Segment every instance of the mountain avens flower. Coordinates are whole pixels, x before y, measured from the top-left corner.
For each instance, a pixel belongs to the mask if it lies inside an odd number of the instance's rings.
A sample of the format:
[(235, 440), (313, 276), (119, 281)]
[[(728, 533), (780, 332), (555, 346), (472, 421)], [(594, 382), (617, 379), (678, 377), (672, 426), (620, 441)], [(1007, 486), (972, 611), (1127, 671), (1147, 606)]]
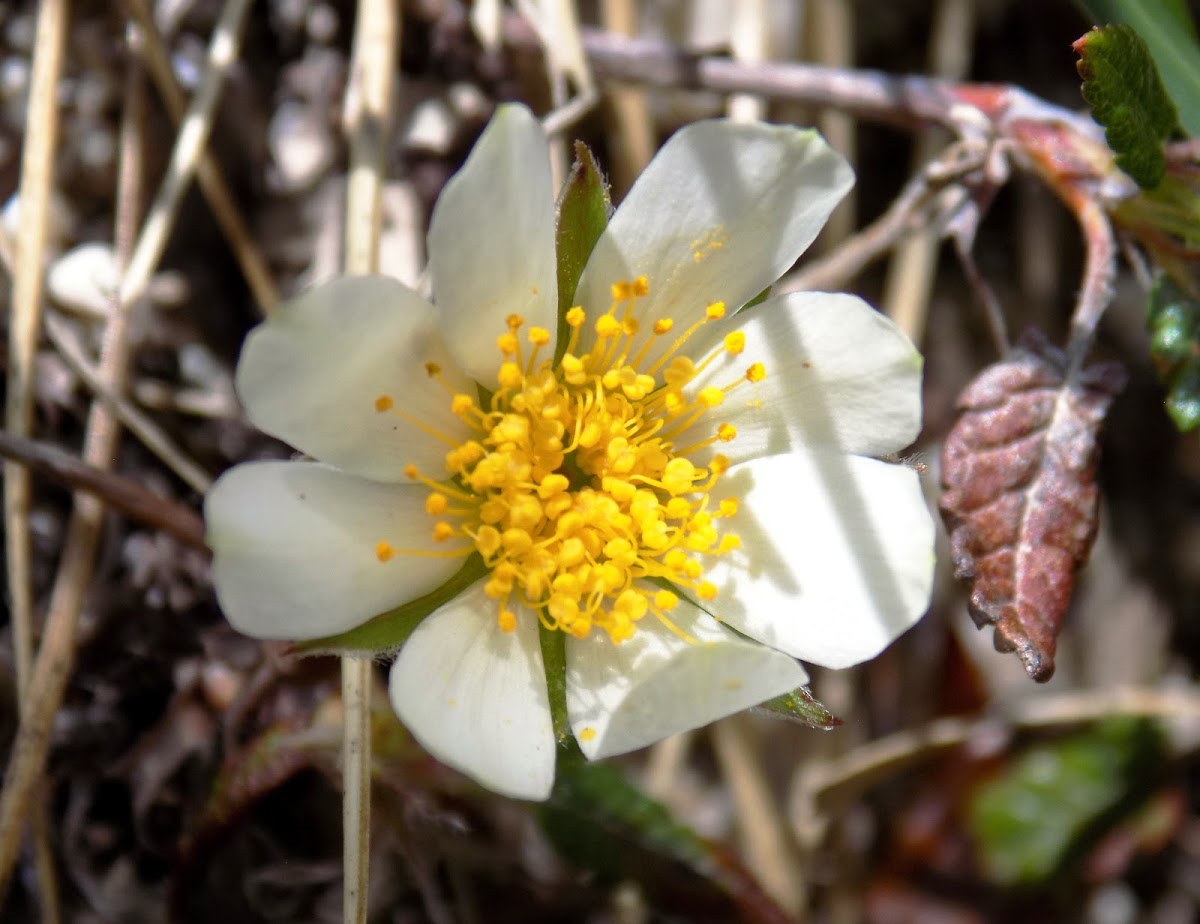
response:
[(383, 275), (342, 278), (303, 293), (250, 335), (237, 370), (237, 388), (252, 422), (316, 460), (242, 464), (223, 475), (206, 502), (215, 589), (231, 624), (250, 635), (292, 639), (332, 637), (441, 587), (471, 559), (482, 562), (479, 579), (429, 613), (396, 652), (389, 692), (399, 717), (432, 754), (501, 793), (537, 800), (553, 783), (556, 743), (540, 635), (562, 633), (569, 728), (588, 759), (623, 753), (794, 690), (808, 680), (797, 659), (840, 668), (871, 658), (922, 615), (931, 587), (933, 529), (914, 470), (875, 458), (905, 448), (919, 431), (920, 357), (896, 326), (855, 297), (814, 292), (771, 298), (740, 311), (794, 263), (852, 183), (851, 169), (812, 130), (711, 121), (688, 125), (667, 141), (601, 233), (560, 322), (554, 200), (544, 134), (526, 108), (505, 105), (437, 202), (428, 239), (434, 304)]

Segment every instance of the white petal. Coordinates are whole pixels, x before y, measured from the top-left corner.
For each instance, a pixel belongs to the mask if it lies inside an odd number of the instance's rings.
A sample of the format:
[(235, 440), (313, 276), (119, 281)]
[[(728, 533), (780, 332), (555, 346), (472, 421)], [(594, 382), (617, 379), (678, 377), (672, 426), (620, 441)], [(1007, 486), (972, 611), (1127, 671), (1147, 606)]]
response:
[(853, 184), (852, 169), (815, 131), (790, 127), (707, 121), (684, 126), (670, 139), (638, 179), (597, 243), (572, 301), (594, 316), (609, 309), (612, 283), (647, 275), (650, 293), (637, 304), (643, 333), (660, 317), (672, 316), (679, 332), (701, 316), (707, 304), (722, 300), (732, 313), (779, 278), (815, 238), (832, 210)]
[(485, 596), (480, 582), (429, 616), (404, 645), (390, 675), (390, 697), (397, 714), (421, 744), (440, 761), (463, 772), (494, 791), (515, 798), (539, 800), (548, 797), (554, 778), (555, 744), (536, 615), (519, 611), (517, 629), (507, 634), (498, 628), (496, 602)]
[(524, 316), (527, 326), (543, 326), (553, 334), (556, 328), (557, 284), (555, 253), (555, 209), (546, 138), (539, 123), (523, 105), (500, 106), (461, 170), (447, 183), (436, 204), (429, 233), (430, 268), (434, 293), (448, 341), (461, 366), (486, 387), (495, 388), (500, 355), (494, 342), (506, 331), (505, 318), (513, 312)]
[[(450, 410), (450, 396), (443, 385), (429, 375), (427, 363), (438, 365), (446, 387), (474, 395), (477, 389), (457, 368), (441, 339), (433, 306), (397, 281), (383, 276), (342, 277), (313, 289), (289, 302), (248, 336), (237, 370), (236, 388), (251, 420), (261, 429), (312, 456), (352, 473), (376, 480), (400, 480), (403, 468), (410, 462), (434, 478), (444, 475), (445, 444), (409, 421), (416, 421), (458, 440), (466, 439), (467, 428)], [(374, 402), (386, 394), (394, 403), (393, 410), (380, 412)]]
[(632, 751), (676, 733), (695, 728), (790, 691), (806, 683), (808, 677), (801, 666), (790, 657), (737, 636), (684, 600), (669, 615), (676, 626), (690, 635), (692, 640), (682, 638), (647, 614), (632, 638), (615, 646), (604, 633), (594, 632), (586, 639), (567, 638), (567, 705), (572, 730), (584, 754), (591, 760)]
[[(433, 558), (402, 555), (401, 548), (432, 548), (431, 524), (423, 508), (427, 490), (420, 486), (382, 484), (361, 479), (313, 462), (261, 462), (239, 465), (224, 474), (205, 497), (206, 539), (214, 553), (212, 576), (218, 599), (230, 623), (242, 633), (258, 637), (289, 639), (316, 638), (345, 631), (390, 608), (438, 587), (462, 566), (463, 558)], [(387, 541), (397, 552), (390, 560), (381, 563), (375, 550), (378, 542)]]
[(675, 440), (683, 448), (708, 438), (723, 421), (736, 426), (737, 437), (692, 457), (702, 461), (715, 450), (736, 461), (790, 451), (793, 447), (828, 446), (863, 455), (883, 455), (904, 449), (916, 438), (921, 426), (921, 357), (903, 332), (891, 321), (852, 295), (804, 292), (769, 300), (704, 331), (692, 355), (701, 358), (730, 331), (740, 329), (745, 335), (745, 351), (739, 355), (725, 355), (694, 380), (693, 391), (709, 385), (724, 386), (741, 378), (752, 363), (763, 362), (768, 375), (759, 383), (741, 382), (720, 407)]
[(919, 619), (928, 606), (934, 566), (934, 529), (915, 470), (873, 459), (827, 451), (763, 457), (731, 468), (712, 493), (714, 502), (731, 495), (741, 500), (740, 509), (727, 528), (743, 540), (740, 551), (716, 559), (704, 576), (720, 589), (715, 600), (705, 608), (747, 635), (804, 660), (838, 669), (872, 658)]

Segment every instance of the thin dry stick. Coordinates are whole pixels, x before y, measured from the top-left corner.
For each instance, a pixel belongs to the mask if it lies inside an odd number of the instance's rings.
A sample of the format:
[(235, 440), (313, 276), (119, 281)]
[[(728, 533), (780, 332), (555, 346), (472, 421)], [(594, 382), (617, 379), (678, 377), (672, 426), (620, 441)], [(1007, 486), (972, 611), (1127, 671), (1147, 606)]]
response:
[(835, 815), (876, 785), (918, 763), (932, 758), (951, 748), (962, 746), (993, 730), (1001, 734), (1011, 728), (1027, 730), (1075, 725), (1117, 716), (1123, 716), (1195, 721), (1200, 720), (1200, 690), (1193, 686), (1182, 689), (1120, 688), (1109, 691), (1083, 690), (1052, 696), (1031, 697), (1017, 704), (1010, 714), (970, 718), (953, 717), (938, 719), (865, 744), (835, 760), (809, 766), (797, 778), (790, 809), (794, 825), (807, 827), (815, 815)]
[[(851, 68), (854, 63), (854, 7), (843, 0), (816, 0), (807, 5), (811, 35), (809, 47), (816, 63), (841, 68)], [(847, 114), (833, 110), (825, 110), (817, 114), (816, 124), (830, 145), (849, 159), (852, 163), (856, 162), (857, 133), (854, 119)], [(829, 217), (819, 242), (824, 252), (828, 252), (851, 235), (856, 225), (856, 191), (852, 188)]]
[(132, 478), (85, 463), (77, 456), (49, 444), (14, 436), (0, 430), (0, 456), (26, 466), (33, 474), (51, 478), (70, 490), (95, 495), (109, 508), (121, 514), (124, 518), (141, 523), (155, 530), (168, 533), (185, 545), (206, 553), (203, 521), (191, 507), (160, 496)]
[[(882, 301), (883, 309), (914, 342), (921, 342), (940, 248), (940, 236), (927, 231), (908, 236), (898, 245), (886, 279)], [(939, 77), (962, 80), (968, 71), (973, 27), (973, 0), (940, 0), (936, 10), (930, 44), (930, 66)], [(918, 168), (930, 158), (944, 142), (941, 132), (927, 130), (917, 137), (913, 158)]]
[(226, 74), (237, 56), (242, 28), (251, 0), (228, 0), (216, 24), (209, 44), (204, 75), (181, 124), (164, 178), (149, 212), (120, 287), (119, 301), (126, 305), (142, 294), (164, 251), (184, 194), (191, 182), (212, 127), (214, 114)]
[[(345, 230), (345, 267), (348, 274), (374, 273), (378, 268), (382, 188), (391, 113), (393, 79), (400, 26), (396, 4), (391, 0), (360, 0), (357, 12), (349, 85), (347, 89), (345, 129), (351, 143)], [(343, 921), (347, 924), (365, 924), (367, 916), (369, 868), (371, 772), (370, 701), (373, 662), (344, 656), (341, 663), (343, 713)]]
[[(612, 86), (605, 89), (612, 111), (608, 123), (610, 136), (613, 140), (612, 161), (613, 185), (618, 193), (626, 192), (654, 155), (655, 139), (646, 93), (637, 88)], [(607, 30), (629, 37), (637, 33), (637, 6), (634, 0), (603, 0), (602, 9), (603, 24)]]
[(109, 405), (122, 424), (186, 484), (201, 495), (206, 494), (214, 479), (183, 452), (160, 427), (133, 402), (124, 396), (114, 392), (104, 384), (97, 371), (88, 360), (66, 321), (52, 311), (45, 318), (46, 331), (55, 347), (70, 368), (99, 399)]
[[(879, 258), (905, 236), (931, 226), (939, 226), (953, 216), (953, 208), (947, 208), (938, 200), (947, 188), (962, 180), (982, 166), (987, 152), (970, 143), (956, 143), (947, 148), (945, 152), (912, 177), (884, 214), (826, 256), (808, 263), (800, 270), (783, 277), (772, 290), (777, 294), (799, 291), (841, 289), (870, 263)], [(965, 194), (958, 196), (960, 206), (965, 200)]]
[[(4, 425), (9, 433), (25, 437), (31, 432), (35, 381), (34, 368), (42, 298), (44, 253), (49, 224), (49, 210), (58, 125), (57, 92), (68, 20), (66, 0), (48, 0), (40, 5), (37, 21), (19, 191), (21, 219), (17, 234), (9, 338), (9, 364)], [(29, 474), (21, 465), (4, 462), (6, 559), (18, 700), (23, 711), (30, 703), (33, 639), (33, 609), (29, 523), (31, 484)], [(37, 799), (39, 807), (30, 817), (33, 851), (42, 915), (50, 923), (60, 919), (56, 878), (44, 804)], [(16, 851), (23, 828), (18, 822), (5, 835)], [(4, 876), (0, 876), (0, 897), (5, 893)]]
[[(76, 494), (47, 616), (45, 634), (29, 685), (29, 701), (23, 714), (0, 796), (0, 894), (4, 890), (16, 859), (21, 826), (44, 767), (50, 737), (49, 728), (63, 696), (73, 663), (78, 617), (92, 570), (105, 507), (95, 496)], [(128, 134), (123, 130), (118, 196), (116, 248), (119, 267), (140, 257), (143, 265), (125, 276), (102, 342), (98, 369), (104, 382), (111, 391), (123, 392), (128, 372), (129, 346), (127, 335), (131, 305), (125, 298), (139, 295), (154, 268), (145, 255), (162, 251), (157, 239), (165, 237), (174, 218), (151, 215), (129, 258), (131, 237), (140, 207), (140, 118), (127, 120)], [(106, 404), (95, 402), (90, 411), (83, 449), (84, 462), (100, 467), (111, 466), (120, 427)], [(214, 44), (230, 43), (231, 9), (243, 16), (250, 0), (230, 0), (214, 33)], [(173, 155), (171, 163), (179, 170), (184, 159)], [(164, 185), (181, 182), (177, 175), (165, 178)], [(177, 147), (187, 139), (179, 138)]]
[(757, 744), (750, 732), (748, 716), (730, 716), (716, 724), (711, 732), (716, 755), (733, 800), (747, 864), (772, 898), (784, 909), (794, 914), (800, 910), (804, 888), (800, 864), (788, 836), (783, 816), (764, 773)]
[[(732, 11), (731, 48), (734, 59), (746, 65), (754, 65), (762, 62), (767, 56), (767, 9), (765, 0), (738, 0)], [(731, 120), (739, 122), (753, 122), (765, 119), (767, 108), (766, 100), (758, 94), (746, 93), (730, 94), (726, 104), (726, 112)]]
[[(34, 392), (34, 363), (41, 317), (44, 253), (49, 224), (49, 211), (58, 122), (56, 99), (67, 20), (67, 0), (48, 0), (39, 8), (19, 186), (20, 221), (17, 232), (9, 337), (9, 365), (4, 428), (13, 435), (26, 436), (31, 432)], [(27, 686), (32, 660), (32, 599), (28, 521), (30, 502), (30, 479), (21, 465), (6, 464), (4, 470), (5, 487), (7, 568), (18, 690)]]
[[(268, 316), (279, 301), (278, 292), (264, 258), (249, 233), (233, 198), (212, 154), (203, 148), (196, 169), (196, 178), (229, 245), (242, 270), (244, 276), (261, 313)], [(128, 16), (136, 22), (144, 37), (142, 52), (144, 62), (172, 120), (178, 125), (182, 121), (186, 107), (185, 97), (171, 66), (169, 55), (145, 0), (121, 0)]]

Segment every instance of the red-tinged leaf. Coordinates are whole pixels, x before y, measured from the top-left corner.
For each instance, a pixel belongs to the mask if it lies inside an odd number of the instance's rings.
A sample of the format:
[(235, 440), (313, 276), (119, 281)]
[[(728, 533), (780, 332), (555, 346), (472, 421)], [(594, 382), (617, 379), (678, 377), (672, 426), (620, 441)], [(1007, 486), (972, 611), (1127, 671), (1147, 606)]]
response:
[(994, 625), (996, 650), (1017, 652), (1031, 677), (1040, 682), (1053, 675), (1056, 639), (1071, 598), (1076, 571), (1086, 559), (1096, 534), (1098, 491), (1095, 481), (1098, 429), (1125, 376), (1115, 364), (1096, 365), (1068, 382), (1062, 355), (1040, 339), (1027, 338), (1008, 359), (988, 367), (960, 395), (958, 406), (964, 412), (944, 443), (942, 462), (943, 496), (940, 505), (950, 535), (956, 577), (970, 582), (969, 611), (978, 626)]

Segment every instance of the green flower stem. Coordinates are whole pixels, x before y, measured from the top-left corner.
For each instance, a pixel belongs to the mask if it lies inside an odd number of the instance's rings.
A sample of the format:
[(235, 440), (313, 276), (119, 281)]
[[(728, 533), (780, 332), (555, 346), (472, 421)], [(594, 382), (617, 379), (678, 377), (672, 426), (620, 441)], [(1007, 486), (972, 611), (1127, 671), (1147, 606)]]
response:
[[(350, 77), (345, 100), (345, 129), (350, 147), (345, 238), (345, 270), (352, 275), (377, 271), (380, 228), (380, 196), (384, 174), (386, 127), (390, 119), (392, 76), (396, 61), (400, 27), (397, 6), (392, 0), (360, 0), (357, 10)], [(365, 924), (367, 918), (370, 834), (370, 697), (373, 663), (370, 659), (342, 658), (342, 696), (344, 712), (343, 755), (343, 919), (346, 924)]]

